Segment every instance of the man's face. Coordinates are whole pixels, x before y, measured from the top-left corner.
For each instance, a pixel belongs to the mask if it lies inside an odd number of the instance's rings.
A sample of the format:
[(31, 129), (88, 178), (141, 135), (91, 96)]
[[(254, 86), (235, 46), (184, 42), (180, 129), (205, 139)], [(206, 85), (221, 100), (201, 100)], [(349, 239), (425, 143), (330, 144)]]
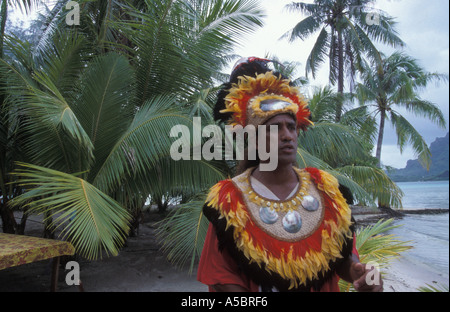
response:
[(296, 159), (298, 133), (295, 120), (291, 115), (287, 114), (281, 114), (273, 117), (267, 121), (264, 125), (267, 126), (266, 131), (266, 146), (270, 146), (270, 137), (271, 135), (269, 130), (271, 125), (274, 125), (278, 127), (278, 135), (277, 139), (278, 145), (278, 164), (290, 164), (295, 163)]

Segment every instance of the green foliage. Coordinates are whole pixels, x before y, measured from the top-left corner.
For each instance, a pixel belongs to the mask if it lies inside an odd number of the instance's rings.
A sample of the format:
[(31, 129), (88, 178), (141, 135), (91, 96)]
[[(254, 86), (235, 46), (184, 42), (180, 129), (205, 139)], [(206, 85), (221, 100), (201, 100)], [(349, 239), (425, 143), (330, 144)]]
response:
[(192, 274), (195, 265), (200, 258), (208, 227), (209, 222), (203, 214), (202, 209), (206, 196), (203, 196), (178, 207), (165, 219), (158, 224), (157, 238), (162, 242), (162, 249), (167, 255), (168, 260), (180, 267), (184, 267), (189, 260), (189, 273)]
[(394, 52), (388, 58), (380, 54), (380, 59), (370, 63), (363, 63), (362, 82), (357, 84), (357, 96), (361, 105), (374, 107), (371, 112), (374, 116), (380, 114), (380, 122), (376, 157), (380, 162), (385, 120), (390, 122), (396, 131), (397, 143), (401, 153), (407, 145), (412, 147), (424, 168), (429, 169), (431, 153), (424, 139), (417, 131), (395, 107), (404, 108), (418, 116), (426, 118), (444, 129), (446, 124), (442, 111), (434, 104), (419, 97), (418, 92), (432, 81), (448, 81), (448, 76), (436, 73), (429, 73), (419, 66), (416, 60), (401, 52)]
[[(168, 135), (174, 125), (184, 125), (192, 129), (191, 120), (192, 115), (206, 115), (211, 112), (199, 98), (209, 102), (208, 91), (232, 48), (243, 36), (262, 25), (263, 14), (255, 1), (248, 0), (146, 1), (110, 2), (112, 1), (83, 1), (79, 27), (70, 27), (64, 23), (63, 1), (59, 2), (48, 14), (40, 40), (33, 46), (16, 38), (2, 35), (1, 47), (8, 48), (8, 54), (0, 60), (1, 90), (0, 131), (0, 157), (1, 163), (0, 196), (4, 199), (0, 206), (2, 218), (11, 207), (25, 206), (30, 213), (43, 213), (61, 230), (63, 237), (73, 242), (78, 252), (89, 259), (100, 258), (104, 249), (107, 254), (117, 254), (127, 235), (136, 212), (150, 195), (154, 198), (188, 196), (201, 191), (224, 177), (227, 167), (224, 162), (193, 161), (175, 162), (170, 157), (170, 147), (174, 140)], [(15, 199), (6, 205), (10, 198)]]
[(77, 176), (33, 165), (19, 163), (19, 168), (12, 173), (20, 177), (18, 185), (27, 190), (25, 194), (13, 199), (10, 204), (28, 207), (28, 213), (46, 213), (50, 218), (54, 217), (53, 223), (62, 228), (61, 233), (62, 237), (71, 241), (79, 253), (90, 259), (102, 257), (102, 248), (107, 253), (117, 255), (119, 249), (122, 245), (128, 233), (128, 226), (131, 216), (114, 199), (102, 192), (86, 181)]
[[(356, 246), (360, 259), (361, 263), (375, 262), (379, 267), (381, 274), (383, 275), (382, 269), (388, 267), (391, 261), (401, 256), (401, 253), (413, 248), (407, 244), (411, 242), (398, 240), (393, 234), (384, 234), (388, 231), (397, 227), (391, 225), (394, 220), (392, 218), (387, 220), (380, 220), (375, 224), (357, 230), (356, 237)], [(351, 284), (341, 279), (339, 282), (340, 291), (350, 291), (354, 288)]]
[[(373, 60), (379, 59), (379, 54), (372, 40), (395, 46), (403, 46), (402, 40), (398, 37), (394, 28), (395, 22), (384, 12), (377, 9), (376, 13), (379, 18), (379, 23), (366, 23), (367, 13), (373, 13), (374, 9), (371, 6), (372, 0), (329, 1), (325, 0), (316, 0), (312, 3), (299, 2), (289, 4), (285, 7), (294, 12), (300, 12), (307, 16), (290, 31), (285, 33), (283, 37), (292, 41), (298, 38), (304, 40), (314, 34), (319, 33), (306, 62), (306, 74), (312, 73), (314, 79), (320, 66), (328, 59), (329, 63), (329, 80), (332, 85), (337, 83), (338, 93), (344, 95), (344, 77), (349, 77), (349, 83), (353, 83), (357, 71), (361, 69), (361, 62), (364, 55)], [(335, 120), (339, 122), (343, 111), (339, 101), (335, 107)]]

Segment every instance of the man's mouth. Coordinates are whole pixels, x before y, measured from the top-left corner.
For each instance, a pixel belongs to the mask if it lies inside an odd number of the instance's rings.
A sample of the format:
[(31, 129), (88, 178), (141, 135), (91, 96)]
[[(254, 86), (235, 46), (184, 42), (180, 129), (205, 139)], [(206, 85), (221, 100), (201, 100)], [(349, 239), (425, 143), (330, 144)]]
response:
[(280, 147), (280, 151), (287, 152), (293, 152), (295, 149), (295, 147), (291, 145), (285, 145)]

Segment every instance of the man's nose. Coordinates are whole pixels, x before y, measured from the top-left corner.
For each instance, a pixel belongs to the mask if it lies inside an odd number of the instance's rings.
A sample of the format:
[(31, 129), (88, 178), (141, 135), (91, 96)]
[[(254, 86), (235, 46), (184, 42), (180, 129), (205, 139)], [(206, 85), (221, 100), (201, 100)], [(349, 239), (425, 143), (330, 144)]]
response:
[(293, 136), (286, 126), (281, 126), (279, 129), (279, 134), (281, 141), (292, 141), (294, 139)]

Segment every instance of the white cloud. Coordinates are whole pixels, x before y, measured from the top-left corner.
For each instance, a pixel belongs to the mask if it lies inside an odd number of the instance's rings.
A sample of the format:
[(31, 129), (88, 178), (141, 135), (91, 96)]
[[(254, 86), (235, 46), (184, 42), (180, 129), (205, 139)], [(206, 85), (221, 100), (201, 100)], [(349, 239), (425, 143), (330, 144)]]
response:
[(382, 154), (381, 159), (382, 165), (390, 166), (396, 168), (405, 168), (408, 160), (413, 159), (418, 159), (411, 148), (407, 147), (401, 155), (400, 151), (396, 145), (383, 145), (382, 150)]

